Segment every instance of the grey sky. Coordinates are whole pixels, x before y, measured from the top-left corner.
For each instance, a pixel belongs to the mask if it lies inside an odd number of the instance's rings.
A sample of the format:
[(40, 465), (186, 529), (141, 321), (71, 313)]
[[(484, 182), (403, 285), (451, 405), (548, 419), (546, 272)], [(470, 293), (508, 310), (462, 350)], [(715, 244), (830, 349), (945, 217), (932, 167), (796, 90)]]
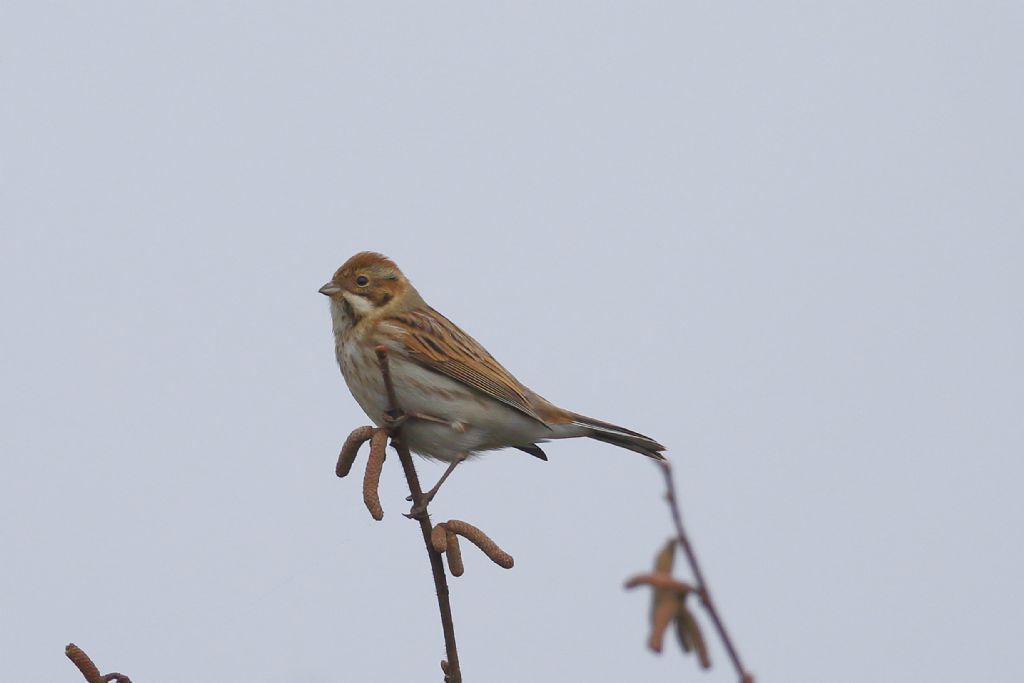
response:
[[(351, 428), (366, 423), (334, 365), (327, 302), (315, 291), (352, 252), (373, 248), (394, 257), (428, 300), (474, 335), (525, 382), (559, 404), (651, 434), (670, 447), (691, 531), (724, 614), (758, 681), (1021, 681), (1021, 538), (1024, 152), (1024, 11), (1018, 3), (514, 3), (65, 3), (6, 2), (0, 12), (0, 304), (4, 313), (0, 501), (0, 644), (8, 680), (76, 681), (61, 649), (69, 640), (138, 681), (437, 680), (443, 649), (428, 569), (417, 526), (403, 519), (403, 481), (392, 459), (384, 470), (382, 524), (365, 513), (357, 482), (333, 477), (336, 450)], [(592, 441), (552, 443), (547, 464), (517, 452), (498, 453), (460, 469), (432, 507), (436, 518), (476, 522), (517, 558), (507, 573), (467, 549), (467, 575), (453, 581), (453, 607), (468, 681), (734, 681), (716, 642), (710, 675), (673, 650), (659, 658), (645, 651), (647, 596), (621, 591), (623, 579), (647, 566), (670, 530), (657, 471), (641, 457)], [(425, 481), (441, 467), (421, 464)]]

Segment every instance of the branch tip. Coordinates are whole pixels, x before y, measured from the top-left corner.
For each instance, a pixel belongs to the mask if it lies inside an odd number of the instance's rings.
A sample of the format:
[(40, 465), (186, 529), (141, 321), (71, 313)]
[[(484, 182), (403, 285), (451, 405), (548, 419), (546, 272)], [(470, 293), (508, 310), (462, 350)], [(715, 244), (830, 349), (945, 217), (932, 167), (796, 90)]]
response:
[[(649, 585), (653, 588), (651, 621), (652, 630), (649, 642), (650, 649), (661, 652), (666, 619), (675, 620), (677, 635), (684, 652), (694, 651), (703, 669), (711, 667), (706, 642), (694, 614), (687, 608), (686, 599), (689, 594), (696, 594), (715, 628), (722, 642), (741, 683), (753, 683), (753, 676), (746, 671), (713, 601), (695, 553), (684, 528), (670, 463), (666, 460), (659, 462), (666, 484), (665, 496), (676, 531), (676, 536), (659, 551), (655, 561), (654, 573), (633, 577), (626, 582), (626, 589), (641, 585)], [(688, 563), (694, 580), (693, 585), (678, 581), (671, 576), (675, 550), (677, 543)], [(674, 610), (669, 614), (670, 607)]]

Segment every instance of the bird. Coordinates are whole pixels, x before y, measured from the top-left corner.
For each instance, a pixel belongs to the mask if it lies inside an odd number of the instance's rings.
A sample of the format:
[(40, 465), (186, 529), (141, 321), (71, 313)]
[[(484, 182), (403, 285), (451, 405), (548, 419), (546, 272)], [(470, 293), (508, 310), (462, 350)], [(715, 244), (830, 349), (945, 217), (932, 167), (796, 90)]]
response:
[(485, 452), (512, 447), (547, 461), (547, 456), (538, 444), (556, 439), (587, 437), (628, 449), (658, 461), (664, 460), (664, 447), (654, 439), (634, 431), (561, 408), (522, 384), (477, 341), (427, 303), (394, 261), (378, 252), (357, 252), (342, 265), (318, 291), (329, 298), (336, 359), (351, 395), (377, 427), (391, 427), (395, 420), (375, 350), (382, 345), (387, 350), (392, 384), (403, 415), (400, 440), (415, 454), (449, 463), (439, 481), (423, 497), (428, 504), (459, 463)]

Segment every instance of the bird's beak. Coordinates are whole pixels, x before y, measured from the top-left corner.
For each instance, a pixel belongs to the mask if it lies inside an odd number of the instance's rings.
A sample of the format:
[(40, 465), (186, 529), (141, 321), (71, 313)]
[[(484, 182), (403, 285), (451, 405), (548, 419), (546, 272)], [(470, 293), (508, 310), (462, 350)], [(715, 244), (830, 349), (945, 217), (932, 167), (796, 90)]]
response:
[(329, 297), (333, 296), (341, 292), (341, 288), (337, 285), (332, 282), (328, 282), (319, 289), (319, 293)]

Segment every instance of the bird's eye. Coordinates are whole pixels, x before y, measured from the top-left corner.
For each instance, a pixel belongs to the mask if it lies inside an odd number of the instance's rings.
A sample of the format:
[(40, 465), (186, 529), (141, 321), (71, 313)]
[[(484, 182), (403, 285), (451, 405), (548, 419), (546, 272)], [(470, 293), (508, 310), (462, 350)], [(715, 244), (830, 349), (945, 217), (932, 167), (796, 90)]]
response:
[(364, 276), (365, 275), (361, 275), (356, 278), (356, 283), (360, 286), (364, 286), (368, 285), (369, 281), (368, 277)]

